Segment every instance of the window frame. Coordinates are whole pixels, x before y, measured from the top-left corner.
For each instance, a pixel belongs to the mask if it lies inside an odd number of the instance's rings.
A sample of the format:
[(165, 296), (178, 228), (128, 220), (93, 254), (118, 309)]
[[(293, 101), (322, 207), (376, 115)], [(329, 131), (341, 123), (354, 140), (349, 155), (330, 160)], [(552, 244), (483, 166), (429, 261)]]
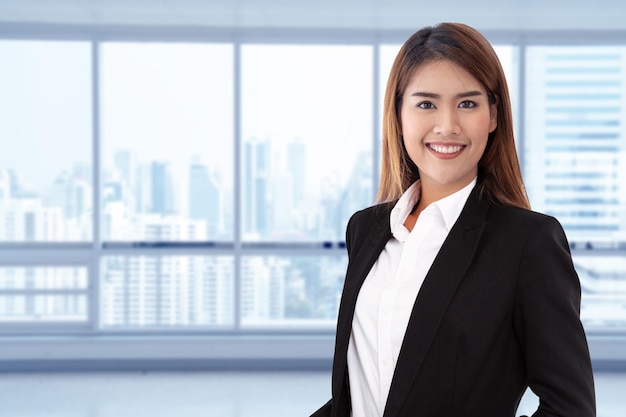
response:
[[(370, 45), (373, 49), (371, 68), (373, 75), (372, 161), (380, 161), (379, 133), (381, 121), (379, 84), (381, 80), (379, 65), (380, 45), (402, 43), (408, 35), (406, 31), (303, 29), (214, 29), (96, 26), (92, 27), (29, 25), (2, 31), (0, 39), (14, 40), (18, 39), (84, 41), (91, 44), (92, 96), (93, 241), (82, 243), (42, 243), (0, 242), (0, 266), (83, 266), (88, 268), (88, 322), (86, 326), (58, 325), (28, 326), (27, 332), (23, 332), (16, 326), (4, 326), (0, 331), (0, 352), (6, 358), (29, 360), (48, 358), (69, 361), (76, 346), (84, 346), (89, 352), (79, 357), (84, 360), (120, 360), (143, 357), (140, 350), (147, 342), (161, 341), (164, 345), (147, 357), (154, 361), (187, 358), (237, 366), (236, 360), (248, 359), (263, 361), (298, 360), (294, 367), (327, 366), (332, 356), (335, 328), (313, 329), (308, 327), (283, 329), (270, 328), (250, 329), (242, 327), (240, 314), (241, 260), (244, 256), (281, 256), (320, 255), (345, 256), (345, 242), (318, 242), (301, 244), (262, 242), (250, 244), (241, 241), (241, 159), (243, 155), (241, 129), (241, 45), (259, 43), (342, 45)], [(138, 42), (170, 42), (233, 43), (233, 77), (234, 108), (233, 118), (234, 146), (234, 241), (230, 243), (176, 243), (138, 247), (131, 242), (101, 242), (101, 187), (102, 183), (99, 102), (99, 46), (103, 41)], [(130, 256), (143, 254), (156, 255), (232, 255), (234, 259), (234, 325), (232, 329), (218, 329), (158, 331), (103, 331), (99, 329), (100, 259), (110, 255)], [(518, 149), (524, 149), (525, 85), (526, 47), (537, 45), (626, 45), (626, 31), (553, 31), (483, 31), (491, 43), (519, 48), (517, 117)], [(593, 360), (599, 363), (620, 363), (626, 368), (626, 332), (590, 331), (588, 335)], [(598, 255), (626, 256), (626, 244), (620, 242), (613, 248), (605, 248), (592, 252)], [(574, 245), (572, 255), (589, 255), (589, 247)], [(372, 174), (372, 189), (377, 190), (379, 168), (375, 162)], [(217, 347), (205, 353), (207, 343)], [(53, 347), (46, 349), (41, 346), (51, 342)], [(524, 166), (524, 155), (520, 152), (520, 163)], [(91, 337), (96, 337), (96, 343), (89, 343)], [(50, 348), (55, 354), (49, 355)]]

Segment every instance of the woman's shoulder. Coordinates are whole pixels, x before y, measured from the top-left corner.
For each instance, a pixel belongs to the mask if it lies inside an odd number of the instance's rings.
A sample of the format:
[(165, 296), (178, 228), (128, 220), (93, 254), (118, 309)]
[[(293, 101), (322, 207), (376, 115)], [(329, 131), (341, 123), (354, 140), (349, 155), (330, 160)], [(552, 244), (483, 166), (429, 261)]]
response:
[(513, 227), (526, 229), (529, 231), (535, 231), (548, 229), (553, 230), (562, 231), (563, 227), (557, 218), (549, 214), (524, 208), (507, 206), (494, 206), (491, 211), (491, 217), (494, 221), (509, 225)]
[(389, 219), (390, 213), (395, 204), (391, 202), (387, 203), (376, 204), (355, 212), (349, 219), (346, 231), (346, 245), (349, 253), (353, 252), (364, 242), (372, 236), (372, 233), (379, 237), (381, 233), (390, 233)]
[(353, 213), (349, 221), (349, 224), (367, 224), (371, 222), (379, 222), (381, 219), (388, 218), (396, 202), (385, 202), (375, 204), (360, 210)]

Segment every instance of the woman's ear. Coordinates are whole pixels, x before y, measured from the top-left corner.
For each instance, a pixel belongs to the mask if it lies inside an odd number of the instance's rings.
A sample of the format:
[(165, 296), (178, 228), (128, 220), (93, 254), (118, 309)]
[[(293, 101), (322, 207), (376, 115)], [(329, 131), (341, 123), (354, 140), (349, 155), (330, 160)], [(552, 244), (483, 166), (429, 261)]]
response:
[(490, 104), (490, 118), (489, 133), (493, 132), (496, 129), (497, 125), (497, 105), (495, 104)]

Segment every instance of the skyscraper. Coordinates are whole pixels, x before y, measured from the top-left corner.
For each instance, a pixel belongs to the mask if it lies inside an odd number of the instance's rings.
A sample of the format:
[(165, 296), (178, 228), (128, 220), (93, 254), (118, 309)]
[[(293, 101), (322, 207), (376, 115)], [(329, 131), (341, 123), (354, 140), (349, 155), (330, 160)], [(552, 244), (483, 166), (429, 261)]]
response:
[(244, 155), (244, 174), (245, 194), (244, 198), (245, 204), (245, 233), (258, 236), (265, 236), (271, 228), (269, 222), (269, 207), (270, 157), (270, 145), (269, 141), (259, 141), (253, 138), (245, 142)]
[(159, 214), (163, 216), (173, 214), (175, 213), (175, 206), (174, 185), (169, 162), (161, 162), (153, 161), (151, 164), (151, 213)]
[(218, 185), (214, 177), (212, 177), (207, 166), (197, 160), (192, 162), (189, 168), (189, 216), (191, 219), (202, 220), (206, 221), (207, 231), (209, 238), (217, 234), (221, 221), (221, 197)]
[(534, 47), (529, 49), (527, 61), (534, 67), (528, 73), (527, 123), (525, 149), (527, 165), (524, 170), (533, 208), (555, 216), (560, 220), (571, 240), (601, 240), (623, 235), (626, 230), (626, 215), (618, 208), (624, 204), (626, 172), (619, 167), (626, 164), (623, 122), (626, 118), (623, 90), (626, 83), (625, 50), (615, 47)]
[(114, 165), (119, 176), (121, 199), (128, 208), (131, 213), (136, 213), (140, 211), (138, 189), (140, 186), (140, 182), (137, 177), (138, 170), (137, 157), (136, 152), (124, 149), (116, 152), (114, 156)]

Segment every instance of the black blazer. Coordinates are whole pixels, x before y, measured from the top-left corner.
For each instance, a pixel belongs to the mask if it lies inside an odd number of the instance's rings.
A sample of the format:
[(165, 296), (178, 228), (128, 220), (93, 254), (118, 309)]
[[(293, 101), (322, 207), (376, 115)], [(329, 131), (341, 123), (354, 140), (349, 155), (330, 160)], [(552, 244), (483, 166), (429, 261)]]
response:
[[(592, 369), (585, 335), (580, 320), (580, 284), (572, 262), (567, 241), (561, 225), (552, 217), (521, 209), (495, 206), (481, 200), (475, 188), (435, 259), (416, 298), (399, 355), (383, 417), (512, 417), (527, 386), (541, 399), (535, 417), (595, 417), (595, 399)], [(391, 235), (389, 216), (393, 204), (389, 203), (368, 208), (354, 214), (348, 224), (346, 238), (349, 260), (339, 311), (332, 374), (332, 399), (311, 416), (349, 417), (350, 413), (350, 391), (347, 369), (347, 351), (355, 306), (360, 287)]]

